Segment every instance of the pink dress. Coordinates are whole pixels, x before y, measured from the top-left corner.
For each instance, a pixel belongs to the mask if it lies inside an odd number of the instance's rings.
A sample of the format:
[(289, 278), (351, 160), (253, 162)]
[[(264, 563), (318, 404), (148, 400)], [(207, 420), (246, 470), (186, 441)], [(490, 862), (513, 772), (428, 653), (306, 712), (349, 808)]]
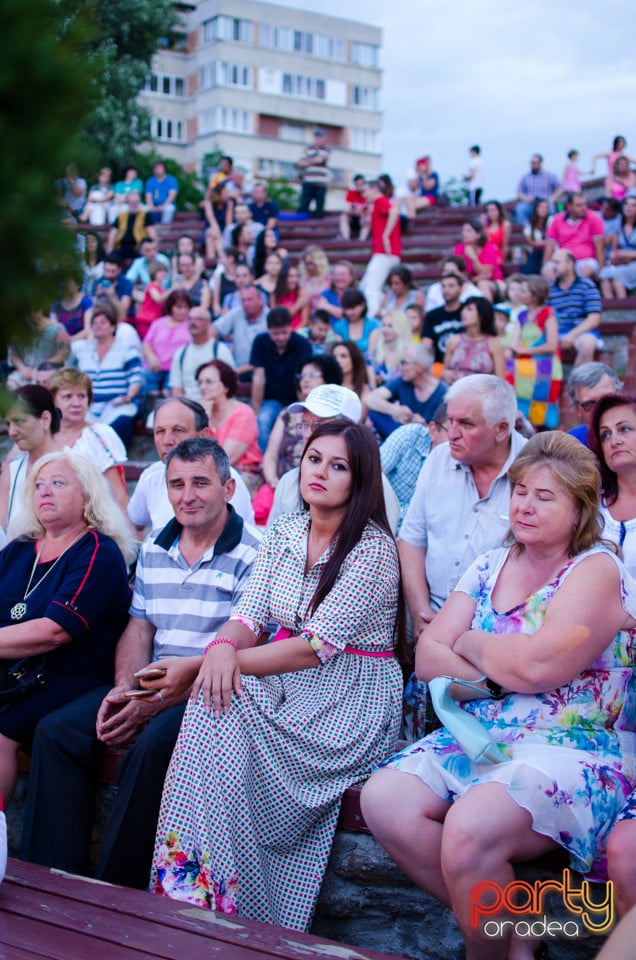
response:
[(474, 339), (468, 338), (467, 334), (459, 333), (458, 342), (454, 350), (448, 367), (462, 376), (479, 373), (488, 374), (494, 373), (494, 364), (492, 356), (489, 350), (489, 337), (485, 336)]
[(230, 438), (240, 442), (249, 444), (247, 451), (235, 465), (238, 470), (253, 473), (258, 471), (262, 462), (262, 454), (258, 445), (258, 426), (256, 417), (251, 407), (244, 403), (240, 403), (218, 427), (210, 429), (210, 435), (216, 439), (223, 447), (226, 440)]
[(141, 339), (144, 340), (150, 326), (155, 321), (164, 315), (164, 302), (158, 302), (153, 299), (149, 291), (153, 290), (159, 293), (165, 293), (162, 285), (153, 281), (145, 288), (144, 300), (135, 317), (134, 324)]

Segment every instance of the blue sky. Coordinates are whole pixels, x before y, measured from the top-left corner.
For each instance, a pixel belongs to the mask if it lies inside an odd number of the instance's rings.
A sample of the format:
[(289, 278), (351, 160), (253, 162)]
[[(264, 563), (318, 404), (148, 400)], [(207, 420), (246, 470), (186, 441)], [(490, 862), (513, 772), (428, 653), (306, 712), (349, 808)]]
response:
[[(486, 195), (510, 199), (533, 151), (543, 153), (546, 167), (561, 176), (569, 148), (581, 150), (581, 168), (588, 170), (593, 153), (609, 150), (613, 136), (619, 133), (627, 137), (630, 155), (636, 156), (636, 60), (629, 0), (532, 0), (524, 5), (508, 0), (396, 0), (350, 0), (344, 9), (341, 0), (296, 0), (288, 5), (375, 24), (383, 29), (383, 139), (384, 167), (400, 183), (417, 155), (430, 154), (442, 180), (465, 173), (471, 143), (481, 144), (486, 174)], [(597, 169), (604, 174), (607, 169), (602, 161)]]

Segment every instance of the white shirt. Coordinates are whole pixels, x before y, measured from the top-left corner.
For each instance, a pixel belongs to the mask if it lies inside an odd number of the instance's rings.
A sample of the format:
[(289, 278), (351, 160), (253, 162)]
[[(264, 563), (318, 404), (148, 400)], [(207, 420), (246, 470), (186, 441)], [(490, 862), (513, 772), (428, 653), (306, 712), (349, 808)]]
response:
[[(284, 474), (280, 479), (276, 488), (274, 500), (268, 519), (267, 527), (271, 526), (273, 522), (279, 515), (303, 510), (303, 505), (299, 490), (299, 467), (295, 467)], [(383, 472), (382, 479), (386, 511), (390, 529), (395, 536), (400, 520), (400, 506), (396, 495)]]
[(185, 397), (200, 403), (202, 399), (196, 377), (196, 373), (201, 365), (215, 359), (223, 361), (234, 369), (234, 359), (230, 348), (213, 337), (202, 344), (189, 343), (177, 350), (173, 357), (170, 372), (170, 387), (183, 389)]
[(134, 327), (126, 321), (118, 322), (115, 332), (115, 340), (122, 343), (128, 348), (132, 347), (137, 352), (140, 357), (142, 356), (142, 344), (139, 335)]
[(510, 454), (485, 497), (481, 497), (476, 487), (471, 467), (452, 458), (448, 443), (441, 444), (431, 451), (420, 472), (412, 499), (400, 530), (400, 540), (418, 547), (426, 547), (426, 574), (432, 609), (439, 609), (455, 587), (459, 579), (474, 560), (484, 552), (500, 547), (509, 529), (510, 486), (507, 475), (508, 468), (527, 441), (518, 432), (512, 431)]
[(621, 548), (624, 565), (632, 576), (636, 578), (636, 517), (623, 521), (618, 521), (613, 518), (607, 506), (603, 500), (600, 507), (600, 512), (604, 520), (603, 538), (611, 541)]
[[(163, 461), (156, 461), (142, 473), (128, 505), (128, 515), (135, 526), (144, 527), (149, 524), (153, 530), (162, 528), (175, 516), (168, 497), (165, 475), (166, 469)], [(237, 471), (232, 466), (231, 475), (236, 482), (236, 491), (230, 502), (246, 523), (254, 525), (254, 515), (248, 489)]]

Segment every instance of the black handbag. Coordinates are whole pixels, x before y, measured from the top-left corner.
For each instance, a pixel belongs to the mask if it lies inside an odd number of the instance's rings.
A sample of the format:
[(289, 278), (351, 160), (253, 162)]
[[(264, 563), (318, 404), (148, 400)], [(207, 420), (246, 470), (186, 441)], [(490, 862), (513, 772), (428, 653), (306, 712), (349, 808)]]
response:
[(44, 685), (46, 677), (46, 656), (42, 654), (23, 658), (12, 663), (5, 661), (0, 661), (0, 713), (4, 712), (17, 700), (32, 690)]

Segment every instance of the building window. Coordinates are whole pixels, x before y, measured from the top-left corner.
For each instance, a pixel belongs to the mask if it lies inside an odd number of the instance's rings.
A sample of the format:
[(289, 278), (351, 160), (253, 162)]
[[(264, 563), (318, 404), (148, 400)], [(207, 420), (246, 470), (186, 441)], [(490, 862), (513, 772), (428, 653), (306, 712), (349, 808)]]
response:
[(378, 88), (365, 87), (359, 86), (353, 86), (352, 91), (352, 101), (353, 105), (364, 109), (379, 110), (379, 92)]
[(183, 98), (186, 94), (185, 78), (177, 76), (165, 74), (151, 74), (146, 77), (143, 89), (143, 92), (155, 94), (162, 96)]
[(314, 34), (301, 31), (294, 31), (293, 36), (293, 48), (295, 52), (313, 54), (314, 50)]
[(282, 77), (282, 93), (287, 95), (306, 99), (325, 100), (326, 94), (326, 82), (322, 79), (296, 74), (284, 73)]
[(259, 30), (259, 42), (261, 46), (311, 55), (324, 59), (330, 59), (342, 62), (346, 61), (346, 41), (342, 39), (288, 28), (275, 26), (271, 24), (261, 23)]
[(318, 57), (325, 59), (331, 59), (331, 40), (328, 36), (317, 34), (314, 37), (314, 54)]
[(284, 121), (280, 123), (279, 134), (279, 139), (286, 140), (304, 144), (306, 141), (306, 127), (301, 124), (296, 124)]
[(216, 64), (216, 83), (220, 86), (230, 86), (248, 88), (252, 88), (252, 70), (249, 66), (233, 64), (217, 61)]
[(378, 131), (369, 129), (359, 128), (350, 128), (350, 149), (364, 152), (377, 153), (381, 152), (380, 135)]
[(368, 44), (352, 42), (352, 62), (359, 66), (373, 68), (378, 68), (378, 47)]
[(214, 62), (207, 62), (200, 67), (199, 74), (199, 85), (201, 90), (209, 89), (213, 86), (214, 78)]
[(153, 139), (165, 142), (183, 142), (183, 123), (179, 121), (167, 118), (153, 117), (151, 126)]
[(331, 55), (332, 59), (342, 62), (346, 62), (346, 40), (333, 37), (331, 45)]
[(220, 15), (203, 22), (201, 26), (201, 36), (202, 44), (208, 44), (220, 40), (232, 41), (246, 43), (253, 43), (253, 23), (248, 20)]
[(227, 107), (218, 106), (202, 111), (199, 115), (199, 125), (200, 133), (205, 134), (220, 130), (238, 133), (249, 134), (253, 133), (253, 112)]

